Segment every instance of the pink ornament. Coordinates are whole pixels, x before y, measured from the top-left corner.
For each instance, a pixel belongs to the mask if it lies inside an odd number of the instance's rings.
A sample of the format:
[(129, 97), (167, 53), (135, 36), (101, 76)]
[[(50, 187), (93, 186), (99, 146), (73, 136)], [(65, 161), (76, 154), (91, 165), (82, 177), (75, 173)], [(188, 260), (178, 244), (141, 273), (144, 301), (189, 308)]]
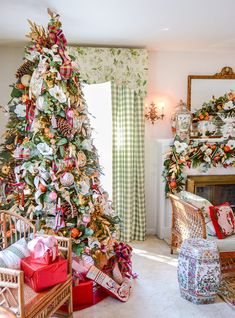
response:
[(86, 224), (90, 222), (91, 219), (89, 214), (86, 214), (82, 216), (82, 222)]
[(67, 111), (67, 115), (69, 118), (73, 118), (74, 114), (73, 109), (72, 111), (71, 109)]
[(53, 191), (51, 193), (50, 191), (49, 198), (51, 201), (55, 201), (57, 198), (57, 193)]
[(54, 138), (54, 134), (53, 133), (49, 133), (48, 136), (50, 138)]

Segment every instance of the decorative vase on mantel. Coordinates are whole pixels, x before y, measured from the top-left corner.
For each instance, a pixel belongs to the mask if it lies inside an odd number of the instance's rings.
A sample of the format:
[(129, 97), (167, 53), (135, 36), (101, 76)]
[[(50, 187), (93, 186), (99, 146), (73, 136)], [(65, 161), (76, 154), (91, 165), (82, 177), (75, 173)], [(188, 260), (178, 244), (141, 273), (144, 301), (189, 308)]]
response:
[(189, 142), (190, 136), (190, 128), (192, 120), (192, 115), (187, 106), (181, 99), (180, 102), (175, 113), (175, 120), (176, 136), (177, 136), (182, 140)]

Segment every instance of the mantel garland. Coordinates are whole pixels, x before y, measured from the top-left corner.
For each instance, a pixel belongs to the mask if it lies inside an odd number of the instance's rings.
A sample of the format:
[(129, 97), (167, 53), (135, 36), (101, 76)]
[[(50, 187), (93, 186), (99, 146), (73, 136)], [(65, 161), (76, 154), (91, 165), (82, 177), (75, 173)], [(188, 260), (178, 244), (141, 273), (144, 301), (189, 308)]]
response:
[(184, 171), (185, 167), (191, 168), (195, 168), (200, 167), (201, 170), (205, 172), (212, 167), (235, 167), (235, 139), (230, 139), (219, 142), (202, 141), (196, 140), (192, 140), (188, 143), (181, 141), (176, 137), (172, 146), (170, 150), (167, 154), (164, 163), (164, 170), (163, 175), (165, 179), (166, 184), (165, 189), (166, 193), (177, 193), (181, 191), (184, 187), (185, 183), (185, 176)]
[(208, 120), (212, 120), (214, 116), (215, 117), (219, 115), (223, 115), (224, 118), (233, 117), (235, 116), (235, 91), (231, 91), (226, 93), (222, 96), (218, 97), (213, 96), (208, 102), (203, 103), (202, 108), (198, 109), (193, 115), (193, 120), (195, 121)]

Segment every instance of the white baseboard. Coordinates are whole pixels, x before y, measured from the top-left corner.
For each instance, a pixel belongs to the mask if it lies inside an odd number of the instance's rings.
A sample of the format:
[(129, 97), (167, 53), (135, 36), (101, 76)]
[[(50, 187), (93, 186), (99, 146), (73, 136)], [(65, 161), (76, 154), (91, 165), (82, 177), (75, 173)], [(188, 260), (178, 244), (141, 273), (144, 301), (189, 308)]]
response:
[(149, 235), (156, 235), (156, 229), (154, 228), (147, 228), (146, 230), (146, 234)]

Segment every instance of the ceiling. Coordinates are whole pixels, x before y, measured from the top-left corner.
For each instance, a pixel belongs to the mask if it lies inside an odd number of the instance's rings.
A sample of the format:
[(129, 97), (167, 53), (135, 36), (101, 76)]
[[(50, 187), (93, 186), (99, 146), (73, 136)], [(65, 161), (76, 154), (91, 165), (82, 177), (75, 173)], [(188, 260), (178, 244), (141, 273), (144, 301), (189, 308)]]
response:
[(137, 47), (146, 47), (150, 50), (165, 51), (235, 51), (235, 0), (229, 0), (105, 0), (8, 0), (0, 0), (0, 45), (6, 45), (17, 46), (26, 41), (25, 36), (29, 29), (27, 19), (34, 21), (38, 24), (46, 25), (48, 21), (47, 7), (55, 10), (60, 14), (65, 34), (70, 44), (100, 46)]

